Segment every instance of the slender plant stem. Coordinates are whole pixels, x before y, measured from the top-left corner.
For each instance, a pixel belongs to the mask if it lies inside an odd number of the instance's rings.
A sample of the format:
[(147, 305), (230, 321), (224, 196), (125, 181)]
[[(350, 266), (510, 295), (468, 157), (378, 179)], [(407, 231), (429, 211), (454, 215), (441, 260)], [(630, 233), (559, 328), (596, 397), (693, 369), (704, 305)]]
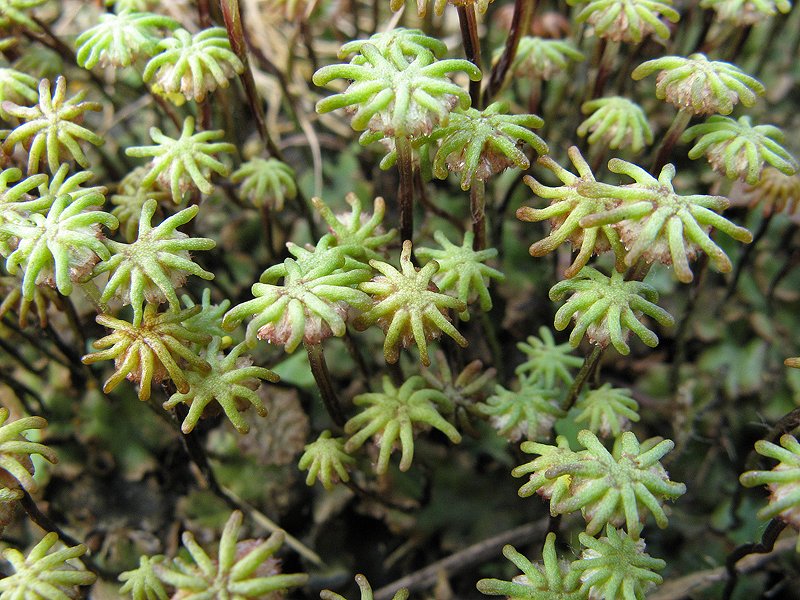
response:
[(536, 4), (536, 0), (515, 0), (514, 12), (508, 38), (502, 55), (491, 71), (489, 81), (484, 93), (483, 104), (489, 104), (491, 100), (502, 88), (515, 57), (521, 37), (527, 33), (533, 12)]
[(577, 373), (561, 408), (566, 411), (572, 407), (586, 382), (595, 374), (600, 362), (600, 360), (605, 349), (597, 344), (586, 357), (582, 366), (578, 373)]
[(472, 220), (472, 229), (474, 234), (473, 247), (474, 250), (483, 250), (486, 246), (486, 226), (485, 203), (485, 184), (483, 180), (473, 178), (470, 189), (470, 204)]
[(410, 140), (406, 137), (395, 137), (397, 156), (397, 163), (399, 174), (399, 185), (398, 196), (400, 212), (400, 224), (401, 242), (408, 240), (412, 240), (413, 232), (413, 155)]
[[(479, 69), (481, 68), (481, 56), (480, 41), (478, 35), (475, 8), (473, 3), (457, 6), (457, 12), (459, 20), (465, 54), (467, 59)], [(469, 90), (471, 99), (472, 107), (477, 109), (481, 109), (481, 81), (470, 81)]]
[(401, 368), (399, 362), (391, 363), (386, 362), (386, 368), (389, 374), (393, 384), (397, 387), (400, 387), (405, 381), (405, 377)]
[(671, 367), (670, 388), (673, 395), (677, 393), (680, 383), (680, 370), (686, 359), (686, 346), (689, 333), (691, 320), (695, 309), (708, 268), (708, 257), (704, 253), (700, 258), (696, 276), (693, 281), (684, 310), (683, 314), (677, 327), (674, 344), (675, 350)]
[(348, 352), (354, 361), (357, 367), (361, 373), (365, 381), (369, 381), (371, 375), (367, 364), (363, 356), (353, 338), (349, 330), (346, 330), (345, 334), (342, 338), (344, 342)]
[(311, 371), (317, 384), (323, 403), (328, 413), (335, 424), (340, 427), (344, 427), (345, 419), (336, 392), (332, 383), (324, 356), (322, 343), (309, 343), (304, 340), (303, 344), (308, 356)]
[(260, 213), (265, 244), (268, 256), (267, 258), (270, 262), (273, 260), (275, 253), (273, 233), (273, 227), (272, 225), (273, 221), (270, 208), (266, 202), (261, 207)]
[(681, 109), (676, 115), (671, 125), (665, 134), (657, 151), (650, 172), (657, 176), (663, 166), (667, 163), (673, 148), (691, 120), (693, 113), (685, 109)]
[(726, 559), (726, 570), (729, 577), (722, 595), (723, 600), (729, 600), (732, 596), (738, 581), (738, 572), (736, 567), (736, 563), (743, 558), (751, 554), (766, 554), (772, 552), (779, 535), (787, 526), (786, 522), (776, 518), (771, 520), (763, 534), (760, 542), (743, 544), (730, 553)]
[(603, 50), (592, 94), (592, 98), (598, 98), (602, 96), (607, 82), (611, 74), (619, 56), (620, 42), (611, 41), (607, 41)]

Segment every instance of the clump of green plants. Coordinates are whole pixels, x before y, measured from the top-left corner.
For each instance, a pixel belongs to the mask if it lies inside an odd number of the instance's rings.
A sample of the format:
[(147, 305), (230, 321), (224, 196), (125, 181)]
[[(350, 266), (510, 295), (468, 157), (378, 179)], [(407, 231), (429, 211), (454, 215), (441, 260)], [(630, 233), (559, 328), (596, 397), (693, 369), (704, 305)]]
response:
[(479, 598), (639, 600), (663, 586), (664, 597), (788, 597), (798, 576), (800, 385), (800, 287), (798, 134), (800, 7), (790, 1), (518, 0), (317, 0), (97, 0), (0, 0), (0, 599), (65, 600), (84, 597), (174, 600)]

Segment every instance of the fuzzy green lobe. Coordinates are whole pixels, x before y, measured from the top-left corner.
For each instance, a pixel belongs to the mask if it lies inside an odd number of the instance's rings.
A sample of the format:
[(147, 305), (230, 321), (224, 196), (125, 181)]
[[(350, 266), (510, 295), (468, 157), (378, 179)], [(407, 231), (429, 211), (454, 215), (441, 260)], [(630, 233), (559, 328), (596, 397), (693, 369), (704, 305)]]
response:
[(587, 595), (580, 585), (579, 572), (575, 571), (570, 564), (559, 561), (555, 547), (556, 533), (550, 532), (546, 537), (542, 553), (543, 564), (535, 564), (510, 545), (503, 546), (503, 555), (524, 574), (509, 581), (494, 579), (480, 579), (476, 587), (482, 593), (488, 595), (506, 595), (511, 600), (586, 600)]
[(104, 303), (115, 297), (121, 297), (124, 304), (133, 306), (134, 326), (141, 323), (145, 301), (152, 304), (167, 301), (173, 310), (181, 308), (175, 287), (181, 287), (187, 273), (209, 280), (214, 278), (214, 274), (203, 269), (191, 260), (189, 251), (209, 250), (215, 247), (215, 242), (207, 238), (190, 238), (176, 229), (194, 219), (200, 208), (194, 205), (171, 216), (155, 227), (150, 224), (158, 204), (153, 198), (144, 203), (138, 226), (138, 237), (131, 245), (106, 239), (105, 244), (114, 253), (95, 268), (93, 276), (105, 273), (111, 273), (100, 299)]
[(388, 58), (401, 67), (413, 61), (418, 54), (424, 51), (430, 51), (438, 60), (447, 53), (447, 45), (437, 38), (429, 36), (419, 29), (408, 29), (401, 27), (397, 27), (389, 31), (376, 33), (366, 40), (354, 40), (342, 45), (338, 54), (338, 58), (345, 59), (354, 54), (354, 61), (358, 64), (364, 64), (368, 60), (362, 55), (363, 45), (368, 44), (376, 47), (382, 55)]
[(15, 250), (6, 258), (6, 269), (12, 275), (23, 269), (22, 294), (25, 300), (33, 299), (36, 285), (54, 280), (55, 286), (62, 294), (69, 295), (73, 288), (73, 280), (79, 280), (91, 270), (98, 258), (110, 259), (110, 252), (99, 238), (101, 224), (113, 230), (119, 225), (117, 219), (108, 213), (100, 211), (84, 211), (87, 207), (101, 205), (104, 201), (102, 194), (93, 191), (74, 201), (67, 193), (56, 199), (48, 211), (46, 217), (38, 213), (31, 214), (28, 220), (0, 223), (0, 237), (8, 235), (18, 238), (19, 242)]
[[(520, 38), (516, 55), (510, 69), (517, 77), (531, 77), (549, 80), (567, 71), (570, 61), (577, 62), (583, 61), (585, 57), (570, 41), (546, 39), (532, 36), (524, 36)], [(499, 49), (495, 56), (497, 60), (502, 53), (502, 49)]]
[[(800, 442), (790, 434), (783, 434), (780, 439), (780, 446), (764, 440), (760, 440), (755, 443), (756, 452), (761, 455), (778, 461), (777, 465), (770, 471), (748, 471), (740, 476), (740, 482), (747, 487), (766, 485), (771, 494), (769, 504), (758, 512), (759, 518), (764, 519), (780, 518), (800, 530)], [(800, 538), (798, 538), (797, 551), (800, 552)]]
[(594, 29), (595, 35), (617, 42), (621, 41), (639, 43), (647, 35), (654, 32), (660, 39), (669, 39), (670, 29), (662, 19), (666, 19), (673, 23), (679, 22), (680, 14), (671, 6), (672, 0), (657, 1), (653, 0), (568, 0), (568, 4), (573, 5), (577, 4), (586, 5), (574, 18), (580, 23), (588, 22)]
[(191, 350), (189, 344), (209, 344), (211, 336), (190, 331), (181, 324), (201, 311), (200, 306), (179, 311), (170, 311), (158, 314), (156, 304), (146, 304), (141, 323), (137, 325), (106, 315), (100, 315), (95, 318), (98, 323), (114, 331), (110, 334), (95, 341), (92, 346), (101, 351), (86, 355), (81, 359), (85, 365), (105, 360), (115, 359), (115, 373), (104, 383), (103, 392), (108, 393), (114, 389), (126, 378), (139, 384), (139, 399), (149, 400), (152, 381), (160, 382), (169, 377), (181, 393), (189, 392), (189, 386), (184, 369), (179, 363), (181, 358), (193, 371), (208, 372), (211, 366)]
[[(440, 291), (453, 295), (466, 305), (478, 301), (481, 310), (486, 312), (492, 309), (492, 302), (488, 287), (490, 279), (496, 279), (499, 283), (505, 280), (504, 274), (484, 263), (489, 260), (497, 257), (498, 251), (493, 248), (478, 251), (473, 250), (474, 232), (465, 232), (463, 242), (460, 246), (454, 244), (440, 231), (435, 231), (434, 238), (442, 249), (419, 248), (414, 252), (418, 257), (429, 260), (435, 260), (440, 268), (433, 278)], [(459, 313), (460, 320), (469, 320), (469, 311), (465, 310)]]
[(640, 444), (633, 432), (624, 432), (615, 442), (613, 451), (609, 452), (591, 431), (583, 430), (578, 435), (578, 441), (586, 450), (572, 453), (565, 439), (559, 436), (557, 447), (533, 442), (524, 442), (521, 446), (523, 452), (542, 455), (540, 458), (515, 468), (511, 473), (516, 477), (531, 474), (530, 482), (519, 489), (519, 495), (525, 497), (537, 492), (550, 499), (550, 509), (553, 516), (569, 513), (580, 509), (587, 523), (586, 534), (593, 535), (599, 533), (607, 523), (616, 526), (625, 525), (629, 535), (635, 539), (639, 537), (647, 514), (652, 513), (658, 526), (662, 528), (667, 526), (667, 516), (662, 505), (664, 499), (674, 499), (685, 493), (686, 485), (669, 480), (667, 473), (659, 461), (674, 448), (674, 441), (651, 439)]
[(195, 121), (191, 116), (185, 118), (180, 138), (175, 139), (165, 135), (156, 127), (150, 128), (150, 137), (157, 145), (132, 147), (126, 149), (126, 154), (135, 157), (153, 157), (149, 171), (141, 180), (142, 186), (151, 187), (158, 180), (164, 188), (168, 187), (176, 204), (181, 202), (183, 194), (194, 185), (203, 193), (210, 194), (214, 189), (210, 181), (211, 171), (225, 177), (229, 174), (229, 168), (212, 155), (222, 152), (234, 153), (236, 149), (233, 144), (213, 141), (224, 137), (224, 130), (212, 130), (194, 133)]
[[(345, 319), (348, 305), (363, 311), (369, 304), (369, 297), (355, 287), (370, 277), (369, 270), (357, 268), (345, 268), (345, 255), (341, 250), (319, 248), (304, 260), (286, 259), (282, 264), (273, 266), (262, 274), (261, 281), (252, 286), (253, 299), (237, 306), (227, 312), (223, 320), (223, 326), (230, 331), (248, 317), (253, 317), (247, 327), (247, 339), (249, 344), (254, 345), (256, 338), (283, 345), (286, 351), (291, 353), (304, 341), (311, 344), (317, 344), (331, 335), (341, 337), (347, 332)], [(283, 285), (274, 285), (282, 277)]]
[(591, 115), (580, 124), (577, 130), (579, 136), (584, 137), (588, 134), (588, 144), (605, 144), (611, 149), (618, 149), (624, 147), (630, 148), (632, 152), (640, 152), (645, 146), (653, 143), (653, 133), (644, 112), (640, 106), (627, 98), (616, 96), (615, 97), (599, 98), (587, 102), (582, 105), (582, 113)]
[(91, 585), (96, 581), (96, 575), (67, 562), (85, 554), (87, 549), (84, 545), (63, 548), (50, 553), (54, 545), (60, 541), (56, 532), (50, 532), (25, 555), (13, 548), (6, 549), (3, 553), (3, 558), (10, 563), (13, 571), (11, 575), (0, 580), (0, 600), (69, 600), (75, 597), (72, 591), (72, 587)]
[(766, 162), (786, 175), (794, 175), (798, 169), (797, 161), (782, 145), (784, 138), (783, 130), (771, 125), (761, 125), (753, 126), (748, 116), (741, 117), (737, 120), (720, 116), (712, 116), (705, 123), (693, 126), (686, 130), (680, 140), (687, 142), (696, 138), (696, 143), (689, 152), (689, 157), (693, 160), (705, 155), (715, 171), (725, 174), (730, 179), (741, 179), (752, 185), (757, 185)]
[(511, 166), (526, 170), (531, 163), (520, 147), (525, 141), (540, 155), (547, 154), (549, 150), (547, 144), (529, 128), (543, 127), (544, 121), (534, 114), (508, 114), (508, 104), (503, 102), (495, 102), (482, 111), (471, 108), (454, 110), (449, 116), (447, 124), (437, 128), (430, 136), (430, 140), (442, 140), (432, 164), (434, 176), (444, 180), (450, 172), (461, 173), (461, 190), (468, 190), (475, 179), (483, 181)]
[(719, 61), (709, 61), (705, 55), (697, 53), (688, 57), (668, 56), (644, 62), (632, 71), (632, 79), (639, 80), (655, 72), (660, 71), (656, 81), (656, 97), (667, 101), (680, 109), (698, 115), (721, 114), (726, 115), (731, 113), (735, 105), (740, 102), (746, 107), (754, 106), (758, 95), (764, 95), (765, 87), (759, 81), (743, 72), (736, 66), (730, 63)]
[(27, 14), (28, 9), (43, 5), (47, 0), (0, 0), (0, 27), (7, 28), (15, 25), (22, 26), (32, 31), (40, 32), (42, 28)]
[(635, 164), (616, 158), (609, 161), (608, 167), (611, 172), (627, 175), (635, 182), (624, 186), (595, 183), (581, 185), (580, 192), (584, 195), (595, 198), (613, 199), (616, 206), (600, 213), (583, 217), (580, 221), (581, 227), (616, 225), (626, 249), (625, 263), (629, 268), (641, 259), (650, 262), (657, 261), (673, 265), (677, 279), (686, 284), (694, 278), (688, 263), (700, 249), (707, 254), (713, 267), (722, 272), (729, 272), (733, 266), (724, 251), (709, 237), (709, 231), (714, 228), (741, 242), (748, 243), (752, 241), (752, 235), (747, 229), (737, 226), (718, 214), (730, 204), (725, 197), (704, 195), (679, 195), (674, 189), (672, 182), (677, 172), (671, 163), (664, 166), (657, 179)]
[(214, 559), (202, 549), (191, 532), (184, 532), (182, 536), (183, 545), (191, 557), (192, 563), (176, 558), (171, 564), (158, 562), (153, 567), (156, 576), (164, 583), (175, 588), (176, 597), (194, 600), (253, 600), (303, 585), (308, 581), (308, 575), (302, 573), (261, 575), (258, 569), (279, 550), (285, 538), (285, 533), (280, 530), (272, 534), (268, 539), (257, 544), (242, 556), (237, 543), (243, 517), (241, 512), (235, 510), (228, 520), (221, 536), (217, 555)]
[(311, 487), (316, 480), (320, 481), (326, 490), (332, 490), (336, 481), (349, 482), (348, 467), (354, 463), (355, 459), (344, 450), (344, 438), (332, 437), (330, 430), (325, 430), (320, 435), (317, 440), (305, 446), (303, 454), (298, 463), (298, 469), (307, 471), (306, 484)]
[(442, 432), (454, 443), (461, 442), (461, 434), (441, 415), (440, 410), (452, 411), (453, 406), (444, 394), (437, 390), (425, 388), (425, 380), (420, 376), (412, 376), (399, 389), (393, 385), (388, 377), (383, 377), (383, 392), (367, 393), (356, 396), (352, 401), (356, 406), (365, 407), (345, 424), (345, 431), (350, 437), (344, 447), (345, 452), (352, 452), (358, 449), (371, 437), (375, 436), (376, 442), (380, 449), (376, 470), (380, 474), (387, 473), (390, 456), (398, 442), (401, 449), (400, 471), (406, 471), (411, 467), (414, 451), (414, 428), (423, 425), (428, 425)]
[(83, 90), (66, 100), (67, 84), (65, 77), (59, 76), (51, 97), (51, 85), (49, 79), (43, 79), (39, 84), (38, 103), (30, 107), (23, 107), (7, 101), (3, 103), (3, 110), (8, 114), (20, 120), (21, 124), (11, 131), (6, 137), (2, 147), (5, 154), (11, 154), (17, 144), (23, 145), (28, 151), (28, 175), (39, 171), (40, 162), (45, 159), (51, 173), (56, 173), (65, 154), (86, 169), (90, 163), (77, 140), (82, 140), (97, 146), (104, 144), (104, 138), (77, 123), (87, 111), (101, 111), (101, 104), (96, 102), (83, 102), (87, 91)]
[[(23, 434), (30, 431), (44, 429), (47, 425), (47, 421), (41, 417), (24, 417), (8, 423), (9, 411), (5, 408), (0, 408), (0, 474), (6, 474), (17, 481), (21, 487), (31, 493), (37, 491), (37, 485), (28, 468), (31, 455), (36, 454), (41, 456), (49, 462), (54, 464), (59, 461), (54, 451), (41, 443), (31, 442), (24, 438)], [(0, 490), (6, 489), (0, 486)]]
[(386, 205), (383, 197), (375, 197), (373, 204), (373, 212), (371, 216), (363, 212), (363, 203), (355, 193), (348, 193), (344, 199), (351, 208), (351, 215), (338, 215), (319, 197), (312, 198), (313, 205), (328, 226), (332, 239), (330, 245), (340, 249), (345, 254), (357, 260), (379, 259), (383, 257), (382, 252), (386, 246), (397, 234), (396, 228), (385, 232), (380, 228), (385, 215)]
[[(374, 597), (372, 589), (365, 576), (361, 574), (355, 575), (355, 580), (360, 590), (360, 600), (374, 600)], [(319, 597), (323, 600), (346, 600), (344, 597), (330, 590), (322, 590)], [(392, 600), (407, 600), (409, 593), (408, 589), (402, 588), (393, 595)]]
[(76, 40), (76, 57), (78, 65), (88, 70), (99, 64), (102, 68), (109, 65), (116, 67), (130, 66), (139, 56), (152, 56), (157, 50), (161, 37), (155, 29), (165, 29), (174, 30), (179, 26), (177, 22), (168, 17), (151, 13), (123, 10), (117, 13), (107, 13), (100, 15), (98, 24), (82, 33)]
[(440, 268), (438, 262), (432, 259), (418, 271), (411, 261), (412, 243), (406, 239), (400, 258), (400, 271), (386, 262), (371, 260), (370, 265), (382, 274), (369, 281), (361, 284), (359, 289), (371, 295), (375, 304), (355, 320), (354, 327), (361, 331), (378, 322), (386, 334), (383, 350), (385, 360), (389, 363), (398, 362), (400, 346), (407, 347), (413, 342), (419, 349), (421, 362), (426, 366), (430, 365), (427, 343), (444, 332), (456, 341), (461, 347), (466, 347), (467, 342), (445, 315), (448, 308), (461, 312), (466, 311), (466, 304), (460, 300), (434, 290), (431, 280)]
[(231, 175), (230, 180), (234, 183), (241, 183), (240, 193), (242, 197), (247, 199), (253, 206), (260, 207), (265, 206), (276, 211), (282, 211), (285, 198), (291, 199), (296, 197), (297, 193), (294, 170), (286, 164), (274, 158), (264, 159), (256, 157), (244, 163)]
[(537, 257), (551, 252), (567, 241), (580, 250), (564, 273), (565, 278), (573, 277), (586, 265), (593, 254), (598, 254), (611, 250), (615, 252), (617, 270), (622, 270), (625, 251), (616, 229), (610, 225), (586, 226), (582, 223), (584, 218), (606, 211), (612, 203), (611, 199), (599, 194), (595, 197), (584, 194), (583, 189), (594, 185), (596, 181), (590, 167), (576, 146), (568, 148), (568, 155), (579, 176), (563, 168), (548, 156), (541, 156), (536, 163), (553, 172), (564, 185), (556, 187), (547, 187), (531, 176), (525, 176), (524, 181), (536, 196), (552, 201), (550, 206), (541, 209), (522, 207), (517, 210), (516, 215), (521, 221), (534, 222), (550, 220), (552, 228), (548, 236), (530, 246), (529, 253)]
[(230, 78), (244, 71), (244, 65), (232, 50), (226, 29), (222, 27), (213, 27), (201, 31), (194, 35), (183, 29), (174, 30), (172, 37), (160, 41), (158, 45), (159, 52), (147, 64), (143, 73), (143, 81), (148, 82), (155, 79), (152, 85), (155, 92), (164, 95), (180, 106), (184, 100), (203, 101), (208, 93), (214, 91), (217, 87), (228, 88)]
[(557, 379), (569, 387), (573, 382), (571, 369), (578, 368), (583, 365), (583, 359), (571, 354), (573, 348), (569, 343), (557, 344), (550, 330), (545, 327), (539, 327), (539, 337), (529, 336), (526, 341), (517, 344), (517, 348), (526, 356), (527, 360), (520, 364), (515, 370), (516, 374), (523, 377), (532, 382), (541, 382), (546, 389), (556, 389)]
[(409, 138), (430, 134), (435, 124), (444, 119), (456, 103), (466, 110), (470, 103), (469, 93), (448, 79), (447, 73), (465, 71), (473, 82), (481, 79), (481, 71), (468, 61), (459, 59), (436, 60), (432, 52), (422, 47), (411, 63), (400, 64), (383, 55), (376, 45), (365, 43), (359, 48), (365, 62), (353, 61), (347, 64), (329, 65), (318, 70), (313, 77), (314, 85), (323, 86), (336, 79), (346, 79), (352, 82), (345, 92), (322, 99), (316, 105), (317, 113), (326, 113), (341, 108), (347, 108), (354, 112), (351, 123), (356, 132), (368, 129), (382, 132), (386, 137)]
[(215, 336), (201, 357), (211, 366), (208, 372), (187, 371), (185, 375), (189, 388), (186, 393), (176, 392), (162, 405), (166, 409), (171, 409), (182, 403), (189, 406), (189, 411), (182, 424), (181, 428), (184, 433), (190, 433), (201, 419), (206, 408), (214, 401), (219, 405), (238, 432), (243, 434), (249, 432), (249, 426), (242, 415), (241, 406), (253, 405), (260, 416), (266, 417), (267, 410), (257, 392), (261, 379), (276, 383), (280, 377), (268, 369), (247, 364), (242, 364), (241, 355), (248, 348), (244, 342), (236, 346), (225, 356), (220, 351), (221, 338)]
[(17, 104), (26, 101), (31, 104), (35, 104), (38, 100), (37, 80), (31, 76), (25, 73), (12, 68), (0, 68), (0, 117), (7, 121), (10, 120), (10, 116), (3, 110), (2, 105), (6, 100)]
[(611, 435), (618, 436), (624, 430), (630, 428), (630, 422), (638, 422), (640, 418), (638, 412), (639, 405), (633, 397), (631, 391), (625, 388), (613, 388), (608, 382), (601, 387), (587, 392), (577, 401), (575, 406), (577, 413), (575, 417), (575, 423), (585, 425), (594, 433), (604, 437)]
[(560, 282), (551, 288), (549, 296), (552, 301), (560, 301), (569, 293), (571, 298), (555, 314), (555, 328), (560, 331), (567, 327), (571, 319), (575, 318), (575, 326), (570, 336), (570, 344), (576, 348), (586, 334), (595, 345), (606, 347), (610, 344), (622, 355), (630, 354), (630, 348), (626, 341), (629, 331), (633, 331), (647, 346), (654, 347), (658, 344), (658, 336), (642, 323), (637, 315), (644, 314), (651, 317), (664, 326), (674, 326), (674, 319), (669, 313), (655, 304), (658, 298), (656, 290), (649, 285), (636, 281), (625, 281), (624, 276), (615, 270), (609, 278), (591, 267), (585, 267), (572, 279)]

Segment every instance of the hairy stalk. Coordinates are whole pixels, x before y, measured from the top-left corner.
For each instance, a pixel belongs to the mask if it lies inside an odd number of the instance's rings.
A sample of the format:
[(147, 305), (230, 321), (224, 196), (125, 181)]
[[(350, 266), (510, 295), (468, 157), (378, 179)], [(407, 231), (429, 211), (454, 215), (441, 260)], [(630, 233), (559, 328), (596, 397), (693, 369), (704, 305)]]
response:
[(503, 85), (516, 55), (520, 38), (526, 33), (536, 4), (536, 0), (515, 0), (514, 12), (509, 33), (504, 50), (500, 58), (493, 68), (484, 94), (483, 103), (487, 106)]
[(310, 343), (304, 340), (303, 343), (307, 353), (312, 374), (316, 382), (324, 405), (329, 415), (335, 424), (340, 427), (344, 426), (346, 420), (343, 413), (327, 367), (321, 343)]
[(693, 113), (686, 109), (681, 109), (674, 118), (672, 123), (663, 138), (655, 154), (655, 158), (649, 172), (657, 174), (669, 160), (670, 155), (676, 143), (688, 125), (691, 120)]
[(486, 248), (486, 226), (485, 203), (485, 181), (473, 178), (470, 188), (470, 205), (472, 220), (472, 229), (475, 235), (473, 242), (473, 249), (477, 251)]
[[(480, 41), (478, 36), (476, 15), (474, 4), (470, 3), (465, 5), (458, 5), (457, 11), (466, 58), (478, 68), (481, 69), (481, 56)], [(481, 82), (471, 80), (469, 86), (472, 107), (478, 109), (482, 109), (481, 94)]]
[(616, 41), (605, 41), (605, 45), (599, 65), (591, 98), (594, 99), (602, 96), (607, 82), (612, 72), (619, 55), (620, 46), (620, 42)]
[(399, 180), (398, 199), (400, 211), (400, 224), (401, 242), (408, 240), (412, 240), (413, 234), (413, 155), (410, 141), (408, 138), (400, 136), (395, 138), (397, 154), (397, 165), (399, 173)]

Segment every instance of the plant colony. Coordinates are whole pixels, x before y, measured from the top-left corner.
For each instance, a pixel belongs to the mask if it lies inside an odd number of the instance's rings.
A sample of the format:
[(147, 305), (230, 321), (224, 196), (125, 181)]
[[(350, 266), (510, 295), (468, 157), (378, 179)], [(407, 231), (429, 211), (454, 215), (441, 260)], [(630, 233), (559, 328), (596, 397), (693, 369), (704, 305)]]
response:
[[(0, 110), (3, 171), (0, 175), (0, 526), (4, 545), (0, 599), (248, 599), (314, 595), (325, 587), (344, 588), (355, 570), (385, 583), (403, 573), (415, 594), (436, 583), (436, 598), (493, 595), (529, 599), (639, 599), (668, 579), (661, 597), (787, 594), (798, 573), (794, 539), (778, 538), (783, 529), (800, 529), (800, 378), (791, 370), (798, 329), (798, 168), (796, 150), (800, 12), (787, 1), (671, 0), (464, 1), (404, 2), (274, 0), (116, 1), (0, 0)], [(364, 575), (355, 576), (362, 600), (409, 597), (398, 583), (374, 592)], [(770, 523), (759, 543), (756, 514)], [(521, 479), (516, 501), (511, 476)]]

